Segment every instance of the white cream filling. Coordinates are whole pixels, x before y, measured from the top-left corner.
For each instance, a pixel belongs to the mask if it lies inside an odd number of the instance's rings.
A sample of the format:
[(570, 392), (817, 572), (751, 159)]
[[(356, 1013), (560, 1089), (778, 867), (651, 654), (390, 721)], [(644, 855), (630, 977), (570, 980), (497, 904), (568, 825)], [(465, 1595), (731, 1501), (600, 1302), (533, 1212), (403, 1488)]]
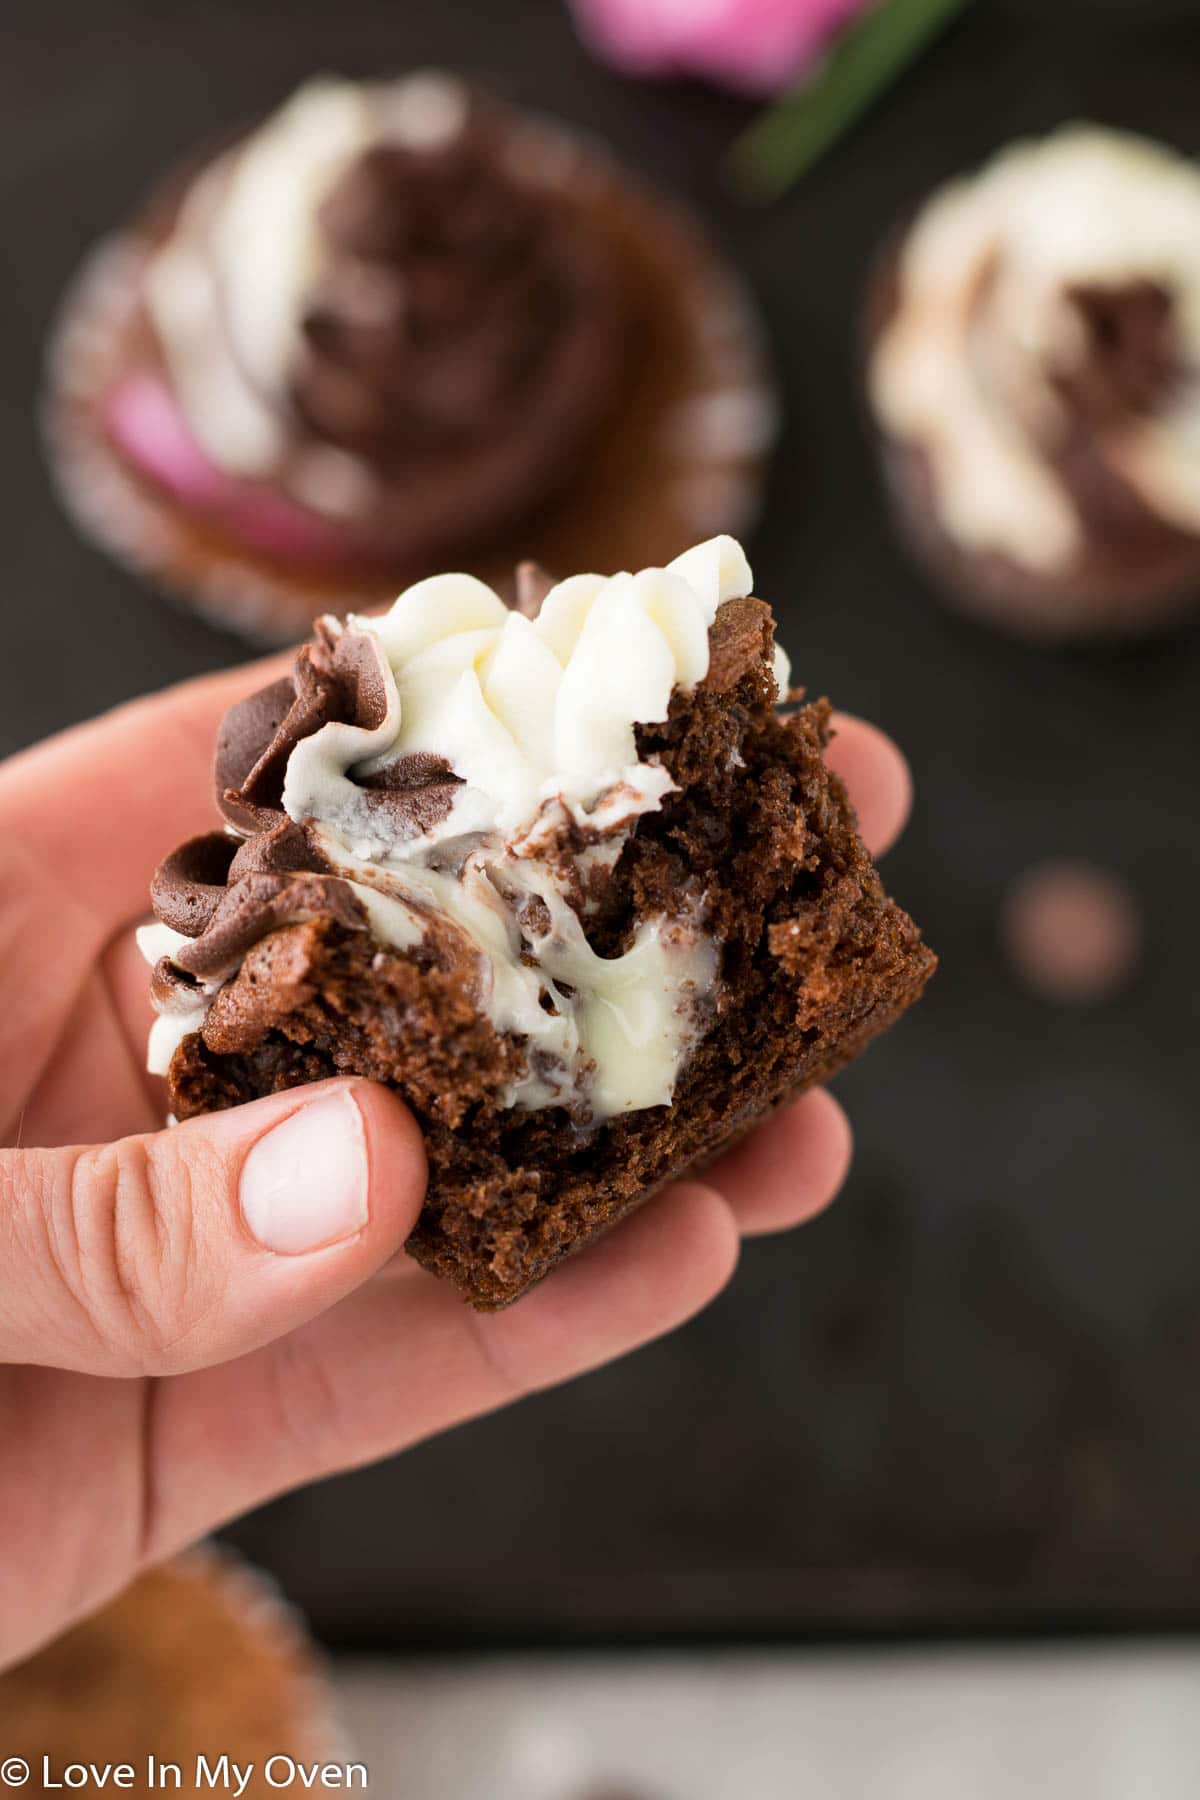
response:
[[(528, 1053), (527, 1071), (507, 1090), (506, 1104), (529, 1110), (569, 1102), (585, 1093), (594, 1117), (669, 1103), (682, 1058), (697, 1034), (697, 1012), (716, 980), (717, 954), (698, 917), (672, 921), (658, 916), (640, 925), (630, 949), (618, 958), (603, 959), (588, 945), (584, 929), (545, 865), (513, 858), (502, 846), (472, 853), (456, 876), (386, 857), (371, 865), (371, 879), (392, 895), (458, 926), (479, 956), (481, 1009), (498, 1031), (524, 1039)], [(547, 932), (523, 931), (497, 882), (543, 901), (551, 920)], [(357, 875), (356, 892), (364, 894), (362, 862), (344, 855), (336, 840), (321, 833), (325, 853), (340, 870)], [(385, 914), (375, 914), (371, 926), (382, 941), (404, 948)], [(532, 967), (521, 958), (524, 951), (537, 959)]]
[[(534, 622), (509, 611), (490, 589), (466, 575), (438, 576), (408, 589), (380, 619), (352, 618), (344, 629), (369, 636), (377, 648), (385, 715), (374, 729), (332, 722), (298, 744), (288, 760), (282, 802), (290, 817), (314, 830), (330, 863), (354, 883), (380, 940), (409, 949), (430, 917), (446, 920), (463, 933), (479, 958), (480, 1008), (498, 1031), (524, 1040), (529, 1067), (506, 1096), (510, 1105), (530, 1109), (583, 1099), (597, 1118), (670, 1102), (681, 1066), (701, 1029), (718, 972), (718, 948), (705, 930), (702, 894), (681, 903), (678, 915), (645, 918), (624, 955), (603, 959), (592, 949), (551, 848), (566, 819), (604, 834), (575, 859), (575, 869), (615, 861), (640, 815), (657, 810), (674, 786), (665, 768), (637, 759), (636, 727), (665, 721), (675, 689), (691, 690), (708, 672), (708, 631), (722, 602), (751, 593), (752, 573), (738, 544), (720, 537), (689, 551), (665, 569), (568, 579), (551, 590)], [(418, 750), (444, 757), (462, 783), (449, 814), (423, 835), (400, 836), (370, 807), (354, 779)], [(155, 937), (148, 951), (170, 954), (171, 943)], [(782, 655), (776, 669), (785, 692), (789, 671)]]
[[(1139, 280), (1161, 283), (1175, 299), (1173, 326), (1181, 359), (1193, 375), (1173, 406), (1146, 423), (1132, 422), (1107, 436), (1100, 449), (1158, 515), (1185, 530), (1200, 531), (1200, 169), (1150, 141), (1077, 125), (1038, 143), (1015, 145), (974, 177), (951, 183), (929, 203), (910, 232), (900, 259), (898, 304), (872, 355), (869, 377), (874, 408), (888, 433), (919, 446), (928, 458), (940, 523), (965, 550), (1001, 552), (1024, 566), (1046, 571), (1065, 569), (1082, 548), (1082, 526), (1069, 493), (1049, 461), (1063, 418), (1050, 378), (1075, 366), (1088, 348), (1066, 291), (1077, 284), (1119, 289)], [(976, 307), (984, 284), (992, 283), (982, 317)]]

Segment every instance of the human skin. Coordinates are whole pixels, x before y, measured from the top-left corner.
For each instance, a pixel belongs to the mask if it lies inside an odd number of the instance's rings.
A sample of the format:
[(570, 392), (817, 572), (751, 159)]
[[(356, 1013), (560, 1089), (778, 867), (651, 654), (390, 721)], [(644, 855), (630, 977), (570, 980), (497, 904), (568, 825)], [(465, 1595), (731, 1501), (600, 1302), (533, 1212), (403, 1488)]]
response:
[[(846, 1175), (852, 1139), (840, 1106), (823, 1090), (809, 1093), (697, 1179), (677, 1183), (507, 1311), (480, 1316), (402, 1253), (425, 1192), (425, 1164), (418, 1127), (395, 1094), (365, 1081), (328, 1081), (164, 1130), (165, 1087), (142, 1066), (150, 1016), (146, 969), (133, 942), (152, 868), (166, 847), (212, 826), (211, 761), (217, 726), (228, 706), (280, 671), (274, 662), (199, 681), (129, 705), (0, 765), (0, 772), (0, 1282), (0, 1667), (23, 1656), (110, 1597), (141, 1570), (279, 1492), (398, 1451), (434, 1433), (598, 1366), (678, 1326), (715, 1296), (734, 1272), (741, 1236), (792, 1228), (824, 1208)], [(867, 844), (880, 854), (903, 827), (911, 792), (904, 759), (873, 726), (841, 716), (827, 759), (847, 781)], [(313, 1189), (314, 1147), (337, 1178)]]

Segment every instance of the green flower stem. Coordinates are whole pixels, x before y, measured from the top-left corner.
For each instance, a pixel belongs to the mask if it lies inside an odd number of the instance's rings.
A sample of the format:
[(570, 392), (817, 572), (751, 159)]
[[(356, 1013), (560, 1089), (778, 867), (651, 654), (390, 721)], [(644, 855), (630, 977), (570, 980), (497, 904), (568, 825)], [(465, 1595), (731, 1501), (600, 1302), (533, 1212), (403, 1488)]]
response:
[(818, 74), (768, 108), (733, 145), (729, 157), (729, 176), (736, 190), (745, 197), (764, 202), (778, 197), (816, 163), (970, 0), (880, 0), (838, 39)]

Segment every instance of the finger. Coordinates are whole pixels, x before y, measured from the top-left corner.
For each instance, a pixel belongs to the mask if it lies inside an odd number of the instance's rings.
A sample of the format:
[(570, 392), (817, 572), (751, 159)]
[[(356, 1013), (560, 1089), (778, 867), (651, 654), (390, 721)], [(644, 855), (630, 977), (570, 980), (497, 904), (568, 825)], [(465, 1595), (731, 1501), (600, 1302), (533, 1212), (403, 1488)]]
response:
[[(44, 893), (59, 902), (83, 898), (94, 941), (101, 944), (124, 922), (143, 913), (152, 869), (173, 844), (214, 826), (212, 765), (219, 722), (232, 704), (276, 677), (286, 668), (288, 659), (276, 657), (184, 684), (119, 708), (6, 761), (0, 768), (0, 809), (9, 838), (21, 844), (39, 870)], [(69, 841), (64, 845), (64, 818), (70, 820)]]
[(729, 1209), (709, 1186), (690, 1182), (672, 1187), (505, 1312), (485, 1316), (472, 1312), (451, 1287), (423, 1274), (397, 1282), (384, 1277), (303, 1331), (227, 1369), (214, 1369), (167, 1384), (156, 1407), (149, 1489), (153, 1496), (151, 1554), (160, 1555), (275, 1493), (333, 1472), (388, 1455), (440, 1430), (603, 1364), (676, 1327), (709, 1302), (730, 1277), (737, 1259), (738, 1235)]
[(149, 1033), (155, 1018), (150, 992), (150, 970), (137, 942), (134, 930), (122, 930), (103, 954), (101, 967), (106, 988), (131, 1058), (142, 1073), (143, 1089), (156, 1108), (158, 1118), (165, 1116), (167, 1107), (166, 1084), (162, 1077), (150, 1075), (146, 1070)]
[[(165, 1123), (167, 1106), (164, 1083), (146, 1074), (146, 1031), (135, 1046), (128, 1038), (100, 973), (92, 970), (75, 1000), (67, 1029), (61, 1033), (40, 1073), (28, 1063), (17, 1078), (22, 1085), (11, 1090), (22, 1093), (19, 1113), (9, 1121), (0, 1141), (18, 1145), (80, 1145), (156, 1131)], [(142, 989), (146, 989), (148, 972), (143, 960), (140, 973)], [(4, 1034), (0, 1034), (0, 1069), (5, 1065)]]
[(832, 723), (834, 735), (826, 751), (826, 764), (843, 779), (857, 814), (861, 836), (874, 857), (884, 854), (901, 834), (910, 813), (912, 801), (912, 779), (907, 762), (892, 740), (872, 724), (846, 713), (834, 713)]
[(397, 1252), (416, 1220), (426, 1187), (423, 1145), (411, 1114), (391, 1092), (367, 1082), (320, 1083), (190, 1121), (173, 1129), (94, 1147), (0, 1151), (0, 1363), (39, 1364), (112, 1377), (171, 1373), (237, 1357), (308, 1321), (350, 1292)]
[(852, 1135), (848, 1119), (838, 1102), (824, 1090), (814, 1089), (776, 1115), (705, 1171), (704, 1178), (726, 1198), (741, 1233), (751, 1235), (791, 1228), (818, 1214), (833, 1200), (845, 1180), (852, 1156)]
[[(137, 1567), (143, 1499), (140, 1446), (144, 1413), (153, 1384), (135, 1381), (109, 1382), (44, 1369), (0, 1367), (0, 1671), (5, 1670), (126, 1585)], [(0, 1698), (0, 1722), (12, 1725), (11, 1709)], [(30, 1791), (48, 1791), (39, 1780)], [(0, 1695), (6, 1683), (0, 1672)]]

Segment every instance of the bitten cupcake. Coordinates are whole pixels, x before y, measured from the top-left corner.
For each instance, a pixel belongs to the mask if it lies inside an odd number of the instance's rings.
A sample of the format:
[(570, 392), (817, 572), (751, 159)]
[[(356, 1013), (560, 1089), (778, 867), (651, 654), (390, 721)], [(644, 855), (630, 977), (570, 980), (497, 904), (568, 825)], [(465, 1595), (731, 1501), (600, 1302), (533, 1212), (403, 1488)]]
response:
[(975, 175), (950, 183), (928, 202), (878, 271), (868, 307), (868, 393), (881, 436), (888, 481), (901, 528), (947, 594), (1021, 635), (1046, 640), (1134, 634), (1160, 625), (1200, 597), (1200, 168), (1147, 140), (1098, 128), (1073, 125), (1042, 141), (1012, 145)]
[(791, 677), (740, 546), (728, 537), (693, 547), (664, 569), (573, 577), (528, 595), (529, 611), (508, 610), (482, 582), (454, 573), (428, 579), (401, 594), (384, 617), (321, 620), (291, 672), (231, 709), (219, 730), (213, 776), (224, 828), (184, 842), (160, 865), (150, 889), (157, 921), (139, 932), (157, 1011), (148, 1056), (179, 1119), (341, 1073), (389, 1083), (412, 1109), (424, 1134), (430, 1185), (408, 1251), (484, 1311), (506, 1305), (679, 1173), (703, 1164), (787, 1099), (833, 1075), (918, 998), (935, 965), (914, 924), (885, 894), (842, 786), (823, 760), (831, 709), (823, 700), (778, 713)]
[[(76, 1772), (109, 1765), (109, 1786), (138, 1795), (169, 1791), (236, 1790), (250, 1800), (288, 1787), (325, 1789), (321, 1769), (346, 1768), (345, 1752), (319, 1659), (297, 1615), (283, 1603), (272, 1582), (221, 1551), (203, 1549), (145, 1574), (118, 1598), (27, 1661), (0, 1674), (0, 1715), (6, 1756), (29, 1765), (28, 1794), (93, 1786)], [(122, 1765), (133, 1773), (115, 1779)]]
[(372, 83), (313, 80), (255, 130), (169, 179), (136, 222), (94, 252), (68, 299), (52, 341), (44, 416), (52, 464), (71, 512), (110, 549), (226, 624), (264, 638), (296, 637), (329, 605), (372, 604), (450, 560), (497, 581), (521, 553), (553, 566), (659, 564), (708, 531), (743, 527), (752, 513), (774, 418), (756, 328), (741, 284), (687, 217), (620, 168), (605, 151), (546, 120), (521, 116), (442, 73)]

